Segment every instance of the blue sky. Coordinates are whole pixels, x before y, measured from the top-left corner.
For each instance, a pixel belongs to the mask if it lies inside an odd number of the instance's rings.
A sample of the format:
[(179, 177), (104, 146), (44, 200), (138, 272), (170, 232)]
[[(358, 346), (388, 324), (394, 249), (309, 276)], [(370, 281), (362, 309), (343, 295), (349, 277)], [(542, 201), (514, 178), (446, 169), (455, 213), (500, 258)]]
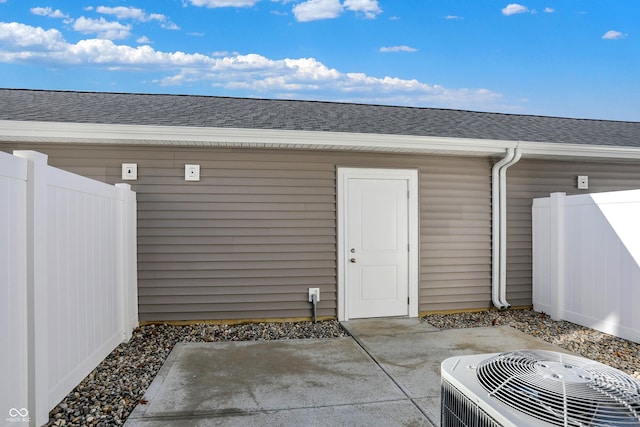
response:
[(0, 87), (67, 90), (186, 94), (319, 100), (445, 108), (571, 117), (640, 121), (640, 0), (524, 0), (520, 3), (491, 0), (163, 0), (148, 1), (88, 0), (0, 0)]

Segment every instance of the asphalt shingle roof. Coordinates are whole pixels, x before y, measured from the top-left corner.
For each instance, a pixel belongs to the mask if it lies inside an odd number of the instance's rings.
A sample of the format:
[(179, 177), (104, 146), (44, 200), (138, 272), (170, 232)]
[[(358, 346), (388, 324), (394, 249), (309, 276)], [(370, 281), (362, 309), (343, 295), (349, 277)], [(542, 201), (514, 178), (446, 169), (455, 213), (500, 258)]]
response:
[(83, 123), (151, 125), (319, 131), (366, 133), (522, 141), (533, 141), (635, 147), (640, 147), (640, 122), (631, 122), (579, 119), (438, 109), (309, 101), (253, 99), (205, 96), (108, 93), (6, 89), (0, 89), (0, 120), (41, 121)]

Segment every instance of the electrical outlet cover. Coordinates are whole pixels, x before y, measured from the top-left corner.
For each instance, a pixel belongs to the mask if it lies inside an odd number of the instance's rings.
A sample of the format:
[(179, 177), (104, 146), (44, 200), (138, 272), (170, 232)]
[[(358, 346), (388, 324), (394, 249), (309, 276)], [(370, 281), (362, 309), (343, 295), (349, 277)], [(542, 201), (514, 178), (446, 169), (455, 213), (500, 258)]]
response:
[(122, 172), (121, 179), (124, 180), (137, 180), (137, 164), (135, 163), (123, 163), (122, 166)]
[(588, 189), (588, 176), (578, 176), (577, 179), (577, 188), (580, 189)]
[(185, 164), (185, 180), (188, 181), (199, 181), (200, 179), (200, 165)]
[(312, 302), (312, 296), (314, 293), (317, 297), (316, 302), (319, 302), (320, 300), (320, 289), (318, 288), (308, 288), (308, 293), (309, 291), (308, 298), (309, 302)]

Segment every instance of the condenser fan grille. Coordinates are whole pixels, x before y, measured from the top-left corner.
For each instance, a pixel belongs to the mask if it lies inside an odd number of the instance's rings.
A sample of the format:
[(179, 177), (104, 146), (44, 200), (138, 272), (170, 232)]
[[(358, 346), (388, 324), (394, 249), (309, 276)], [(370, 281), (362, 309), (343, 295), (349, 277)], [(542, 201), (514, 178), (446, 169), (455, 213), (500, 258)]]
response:
[(519, 411), (544, 421), (552, 425), (565, 426), (640, 426), (640, 383), (630, 376), (618, 370), (588, 359), (555, 352), (530, 350), (503, 353), (485, 360), (477, 366), (476, 373), (479, 382), (491, 396)]

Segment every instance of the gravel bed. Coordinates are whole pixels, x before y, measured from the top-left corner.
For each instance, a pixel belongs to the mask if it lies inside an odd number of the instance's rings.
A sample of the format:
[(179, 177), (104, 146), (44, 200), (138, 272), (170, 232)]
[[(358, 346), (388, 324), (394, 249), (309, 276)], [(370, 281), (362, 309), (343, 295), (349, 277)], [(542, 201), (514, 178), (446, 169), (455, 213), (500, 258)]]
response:
[(150, 325), (136, 328), (130, 342), (121, 344), (49, 413), (50, 420), (47, 426), (113, 426), (122, 425), (137, 403), (144, 404), (143, 395), (177, 342), (200, 342), (245, 341), (316, 338), (329, 338), (349, 336), (336, 320), (315, 323), (309, 322), (281, 323), (258, 323), (239, 325), (209, 325), (205, 324), (188, 326)]
[(514, 310), (498, 311), (492, 310), (474, 313), (439, 314), (426, 316), (425, 320), (432, 325), (441, 329), (451, 329), (500, 325), (506, 325), (556, 345), (571, 352), (590, 359), (595, 360), (620, 370), (640, 379), (640, 344), (639, 344), (565, 321), (553, 321), (548, 315), (530, 310)]

